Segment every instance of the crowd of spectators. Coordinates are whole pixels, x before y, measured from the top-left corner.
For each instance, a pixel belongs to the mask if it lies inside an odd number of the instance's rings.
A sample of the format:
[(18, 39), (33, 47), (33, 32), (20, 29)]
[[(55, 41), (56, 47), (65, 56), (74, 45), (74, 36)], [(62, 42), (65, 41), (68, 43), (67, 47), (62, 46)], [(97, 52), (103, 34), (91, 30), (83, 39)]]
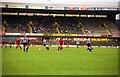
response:
[[(3, 15), (2, 19), (2, 23), (4, 23), (1, 25), (5, 26), (5, 32), (10, 33), (30, 33), (30, 28), (29, 26), (31, 21), (32, 27), (31, 25), (32, 29), (32, 32), (35, 33), (58, 33), (57, 28), (56, 30), (56, 26), (53, 25), (56, 21), (59, 25), (59, 29), (60, 33), (66, 33), (75, 34), (75, 33), (79, 34), (83, 34), (82, 28), (84, 27), (85, 30), (87, 34), (96, 34), (94, 33), (103, 34), (107, 34), (106, 30), (104, 28), (105, 26), (102, 24), (104, 20), (103, 19), (95, 18), (87, 18), (83, 17), (85, 18), (69, 17), (59, 17), (55, 16), (57, 17), (49, 16), (28, 16), (12, 15)], [(108, 29), (110, 27), (110, 23), (109, 26), (107, 26)]]

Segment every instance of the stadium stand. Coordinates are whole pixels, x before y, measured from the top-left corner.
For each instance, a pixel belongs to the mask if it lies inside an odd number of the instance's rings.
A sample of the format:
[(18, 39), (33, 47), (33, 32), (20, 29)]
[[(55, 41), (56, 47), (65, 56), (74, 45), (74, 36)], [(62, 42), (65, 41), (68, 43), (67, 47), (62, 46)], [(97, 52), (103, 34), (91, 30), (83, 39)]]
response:
[[(48, 18), (44, 17), (36, 17), (32, 16), (34, 17), (24, 16), (7, 16), (3, 17), (3, 23), (5, 21), (9, 24), (7, 25), (5, 30), (7, 31), (5, 32), (12, 33), (25, 33), (23, 32), (27, 33), (31, 33), (30, 31), (30, 27), (31, 29), (32, 27), (33, 33), (52, 33), (53, 32), (54, 34), (54, 29), (52, 25), (52, 22), (51, 17), (46, 17)], [(32, 25), (32, 26), (33, 27), (29, 26), (31, 21)]]
[(113, 36), (119, 36), (118, 32), (119, 34), (119, 31), (118, 26), (113, 22), (115, 21), (111, 21), (107, 20), (106, 23), (109, 25), (107, 26), (111, 32)]
[(59, 23), (60, 27), (60, 32), (63, 33), (72, 33), (75, 34), (73, 33), (82, 34), (84, 33), (81, 31), (81, 27), (78, 22), (77, 23), (76, 17), (56, 17), (56, 21)]
[[(12, 33), (33, 33), (31, 32), (36, 33), (64, 33), (79, 34), (93, 34), (108, 35), (119, 36), (118, 33), (118, 28), (115, 23), (111, 21), (104, 18), (91, 18), (93, 17), (89, 18), (85, 17), (84, 18), (80, 17), (82, 18), (70, 17), (60, 17), (44, 16), (19, 16), (15, 15), (9, 16), (11, 15), (5, 15), (7, 16), (3, 16), (3, 27), (5, 31), (5, 32)], [(56, 30), (56, 26), (52, 25), (56, 22), (55, 21), (59, 24), (59, 28), (57, 29)], [(84, 30), (82, 30), (83, 28)], [(85, 30), (85, 33), (84, 32)]]

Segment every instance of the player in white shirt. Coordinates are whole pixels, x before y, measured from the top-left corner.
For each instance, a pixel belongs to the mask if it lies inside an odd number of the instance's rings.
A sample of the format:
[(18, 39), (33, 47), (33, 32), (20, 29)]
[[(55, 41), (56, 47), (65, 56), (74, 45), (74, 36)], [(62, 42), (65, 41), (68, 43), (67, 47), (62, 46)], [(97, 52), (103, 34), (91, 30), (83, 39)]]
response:
[(91, 44), (90, 39), (86, 38), (87, 50), (91, 51), (90, 52), (94, 49), (92, 48), (90, 42)]
[(80, 42), (78, 39), (76, 42), (76, 47), (79, 48)]
[(28, 45), (28, 38), (26, 36), (22, 39), (22, 43), (24, 48), (23, 48), (25, 53), (25, 51), (28, 52), (28, 48), (29, 49), (27, 45)]
[(49, 43), (46, 41), (45, 37), (43, 40), (43, 44), (46, 49), (49, 50), (49, 45), (48, 47)]
[(46, 40), (44, 37), (43, 41), (43, 45), (46, 46), (47, 41)]

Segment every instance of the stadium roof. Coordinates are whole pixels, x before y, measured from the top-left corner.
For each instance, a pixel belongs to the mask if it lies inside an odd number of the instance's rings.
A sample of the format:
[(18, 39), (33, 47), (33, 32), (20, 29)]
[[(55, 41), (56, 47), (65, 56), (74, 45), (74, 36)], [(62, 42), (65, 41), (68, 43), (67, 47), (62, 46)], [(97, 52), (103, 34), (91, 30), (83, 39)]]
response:
[(24, 4), (27, 5), (25, 4), (30, 5), (28, 4), (32, 5), (41, 6), (39, 5), (47, 6), (45, 5), (55, 7), (71, 6), (86, 7), (111, 7), (118, 8), (118, 4), (120, 1), (118, 0), (1, 0), (2, 4), (3, 3), (11, 4), (9, 3), (18, 4), (16, 5), (20, 4)]
[(75, 10), (77, 11), (71, 10), (52, 10), (38, 9), (32, 9), (18, 8), (2, 8), (2, 12), (9, 12), (13, 13), (11, 12), (24, 13), (43, 13), (56, 14), (83, 14), (94, 15), (92, 14), (97, 15), (109, 15), (110, 16), (115, 15), (119, 13), (120, 13), (120, 11), (116, 10), (115, 12), (114, 10), (112, 11), (107, 10), (105, 11), (100, 10), (102, 11), (96, 10)]

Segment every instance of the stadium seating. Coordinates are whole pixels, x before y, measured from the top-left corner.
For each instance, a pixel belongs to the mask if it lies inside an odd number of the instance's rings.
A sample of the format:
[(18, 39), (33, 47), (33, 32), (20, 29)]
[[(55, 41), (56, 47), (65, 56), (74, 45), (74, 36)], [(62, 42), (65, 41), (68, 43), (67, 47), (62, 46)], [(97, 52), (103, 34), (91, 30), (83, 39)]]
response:
[(21, 33), (25, 32), (28, 33), (30, 32), (29, 27), (29, 25), (28, 27), (30, 20), (33, 24), (33, 32), (38, 33), (52, 33), (53, 31), (53, 34), (55, 30), (54, 30), (52, 26), (52, 22), (51, 17), (46, 17), (48, 18), (44, 17), (36, 17), (32, 16), (34, 17), (24, 16), (6, 16), (4, 17), (3, 15), (3, 21), (6, 20), (8, 24), (8, 26), (6, 28), (6, 32), (11, 33)]
[(75, 17), (56, 17), (56, 21), (60, 24), (60, 29), (61, 33), (72, 33), (75, 34), (73, 33), (77, 34), (75, 33), (79, 34), (83, 34), (83, 31), (82, 33), (81, 27)]
[(111, 31), (113, 36), (119, 36), (119, 30), (118, 26), (113, 22), (115, 21), (109, 21), (107, 20), (105, 21), (108, 25), (109, 30)]
[(30, 33), (30, 28), (28, 25), (29, 25), (29, 22), (32, 22), (33, 26), (31, 28), (34, 30), (31, 30), (35, 33), (58, 33), (58, 29), (57, 31), (54, 25), (53, 27), (54, 22), (56, 21), (59, 25), (60, 28), (59, 29), (60, 33), (68, 33), (73, 34), (75, 33), (80, 34), (84, 34), (83, 29), (82, 31), (82, 27), (86, 33), (87, 34), (96, 34), (105, 35), (109, 35), (109, 33), (110, 31), (113, 36), (118, 36), (118, 28), (115, 23), (111, 21), (104, 18), (97, 18), (77, 17), (79, 18), (75, 17), (60, 17), (44, 16), (27, 16), (11, 15), (3, 15), (3, 19), (2, 22), (4, 23), (6, 20), (7, 24), (6, 26), (5, 24), (3, 25), (7, 28), (5, 28), (5, 31), (9, 33), (22, 33), (27, 32), (25, 33)]

